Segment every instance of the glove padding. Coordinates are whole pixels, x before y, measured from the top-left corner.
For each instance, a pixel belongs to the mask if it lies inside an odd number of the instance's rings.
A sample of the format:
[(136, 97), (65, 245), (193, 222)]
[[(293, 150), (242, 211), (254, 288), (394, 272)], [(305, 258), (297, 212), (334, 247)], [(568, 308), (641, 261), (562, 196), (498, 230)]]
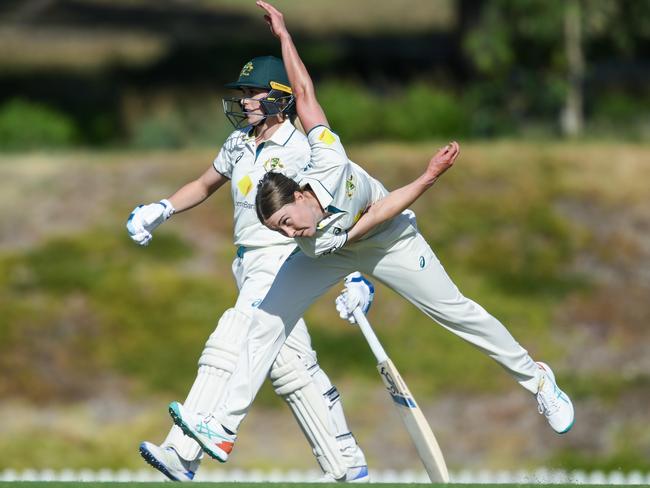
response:
[(174, 214), (175, 210), (173, 206), (169, 200), (164, 199), (158, 202), (146, 205), (139, 205), (133, 210), (128, 219), (126, 225), (127, 230), (131, 239), (141, 246), (147, 246), (152, 238), (151, 232)]
[(335, 300), (337, 310), (341, 318), (348, 321), (352, 324), (357, 324), (353, 315), (353, 311), (359, 306), (365, 315), (367, 313), (374, 299), (374, 285), (357, 271), (348, 275), (344, 280), (345, 286), (343, 291)]

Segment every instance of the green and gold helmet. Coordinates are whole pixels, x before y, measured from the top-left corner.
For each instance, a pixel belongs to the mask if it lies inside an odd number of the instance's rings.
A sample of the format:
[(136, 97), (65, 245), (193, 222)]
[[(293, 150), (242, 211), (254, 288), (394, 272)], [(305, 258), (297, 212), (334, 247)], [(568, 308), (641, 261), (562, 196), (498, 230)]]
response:
[[(252, 88), (268, 90), (268, 95), (260, 101), (265, 117), (281, 114), (292, 114), (294, 109), (294, 100), (286, 71), (282, 60), (273, 56), (255, 57), (244, 65), (236, 81), (226, 84), (225, 87), (233, 89)], [(241, 97), (223, 98), (224, 113), (235, 128), (241, 128), (246, 125), (247, 114), (244, 110)]]

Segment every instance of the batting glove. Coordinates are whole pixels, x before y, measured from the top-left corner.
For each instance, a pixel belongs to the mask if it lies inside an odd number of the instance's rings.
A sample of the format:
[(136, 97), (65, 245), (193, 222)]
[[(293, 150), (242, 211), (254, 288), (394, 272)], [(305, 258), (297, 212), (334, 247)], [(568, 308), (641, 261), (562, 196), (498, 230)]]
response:
[(343, 291), (335, 300), (337, 310), (341, 318), (348, 321), (352, 324), (357, 324), (353, 315), (353, 311), (359, 306), (365, 315), (367, 313), (374, 299), (374, 285), (357, 271), (348, 275), (344, 280), (345, 286)]
[(126, 226), (129, 235), (133, 241), (142, 246), (148, 245), (152, 238), (151, 232), (174, 214), (175, 210), (173, 206), (169, 200), (164, 199), (158, 202), (146, 205), (140, 205), (135, 208), (130, 215), (127, 221)]

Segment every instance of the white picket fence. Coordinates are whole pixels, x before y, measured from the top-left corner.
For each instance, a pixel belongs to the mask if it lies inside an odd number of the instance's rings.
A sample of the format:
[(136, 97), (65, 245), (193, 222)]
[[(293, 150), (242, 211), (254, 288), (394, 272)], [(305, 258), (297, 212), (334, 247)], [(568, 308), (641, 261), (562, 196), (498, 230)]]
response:
[[(650, 473), (635, 471), (626, 473), (618, 471), (607, 472), (599, 471), (586, 472), (582, 471), (564, 471), (540, 469), (533, 471), (458, 471), (450, 473), (451, 483), (478, 484), (486, 484), (560, 483), (618, 485), (624, 484), (641, 485), (650, 485)], [(162, 481), (166, 478), (152, 469), (130, 470), (74, 470), (68, 469), (58, 470), (15, 470), (7, 469), (0, 472), (0, 481), (73, 481), (102, 482), (147, 482)], [(226, 469), (222, 470), (201, 470), (194, 481), (215, 482), (311, 482), (318, 481), (321, 475), (319, 471), (269, 471)], [(378, 483), (428, 483), (429, 479), (424, 471), (406, 470), (401, 471), (391, 470), (372, 470), (371, 475), (372, 481)]]

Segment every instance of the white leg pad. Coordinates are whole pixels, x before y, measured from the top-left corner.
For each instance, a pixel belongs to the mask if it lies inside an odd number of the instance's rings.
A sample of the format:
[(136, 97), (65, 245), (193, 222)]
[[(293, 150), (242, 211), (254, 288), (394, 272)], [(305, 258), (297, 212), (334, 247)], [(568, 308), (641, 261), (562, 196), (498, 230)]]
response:
[[(196, 412), (212, 412), (216, 407), (224, 392), (229, 379), (235, 368), (239, 356), (250, 327), (250, 317), (246, 314), (239, 310), (232, 308), (225, 311), (221, 317), (215, 330), (208, 339), (198, 362), (198, 374), (184, 403), (187, 408)], [(184, 435), (180, 428), (173, 426), (162, 445), (173, 447), (181, 458), (192, 461), (198, 459), (202, 453), (198, 444), (192, 439)]]
[(365, 466), (367, 465), (365, 456), (348, 426), (345, 417), (339, 393), (326, 374), (317, 364), (316, 370), (313, 374), (314, 381), (318, 388), (322, 393), (328, 405), (330, 412), (330, 416), (335, 427), (336, 436), (340, 451), (344, 459), (344, 463), (347, 468)]
[[(346, 474), (351, 458), (345, 455), (343, 447), (352, 441), (355, 449), (361, 452), (347, 427), (338, 398), (338, 394), (318, 365), (310, 356), (301, 355), (296, 350), (284, 345), (272, 366), (269, 376), (277, 394), (282, 396), (290, 407), (300, 426), (307, 438), (322, 470), (337, 479), (343, 478)], [(335, 402), (339, 407), (344, 426), (344, 439), (338, 440), (337, 422), (334, 418), (332, 406)], [(314, 378), (315, 373), (326, 378), (329, 385), (324, 391)], [(327, 392), (335, 392), (336, 401), (332, 402)]]

